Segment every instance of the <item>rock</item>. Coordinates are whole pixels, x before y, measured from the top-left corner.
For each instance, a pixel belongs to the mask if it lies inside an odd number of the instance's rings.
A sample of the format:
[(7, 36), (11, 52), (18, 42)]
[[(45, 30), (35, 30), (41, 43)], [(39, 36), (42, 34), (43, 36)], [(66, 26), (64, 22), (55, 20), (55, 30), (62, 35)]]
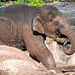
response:
[(54, 58), (56, 62), (59, 61), (59, 62), (62, 61), (62, 57), (61, 59), (62, 55), (62, 54), (60, 50), (59, 49), (59, 45), (56, 43), (58, 42), (52, 41), (49, 46), (49, 49), (53, 55)]
[(66, 72), (68, 73), (64, 73), (64, 75), (75, 75), (75, 72)]
[(50, 51), (52, 54), (55, 60), (55, 62), (60, 62), (67, 63), (70, 57), (71, 56), (66, 55), (63, 51), (63, 47), (60, 45), (55, 41), (54, 42), (52, 38), (48, 38), (47, 36), (45, 43), (47, 47)]
[(51, 38), (46, 37), (46, 43), (49, 44), (54, 40)]
[(12, 47), (11, 47), (4, 45), (0, 45), (0, 62), (8, 59), (19, 59), (23, 60), (28, 59), (28, 55), (27, 57), (26, 54), (24, 52), (19, 49)]
[(49, 50), (49, 45), (53, 40), (54, 39), (50, 38), (46, 37), (45, 44)]
[(39, 63), (31, 61), (30, 59), (30, 61), (26, 60), (28, 59), (24, 60), (10, 59), (11, 60), (2, 61), (0, 64), (0, 70), (4, 71), (6, 74), (11, 75), (36, 75), (34, 74), (39, 75), (45, 75), (47, 71), (44, 67), (39, 64)]
[[(45, 66), (40, 63), (39, 63), (36, 61), (35, 61), (26, 55), (25, 52), (24, 52), (19, 49), (12, 47), (11, 47), (4, 45), (0, 45), (0, 75), (36, 75), (34, 74), (39, 75), (55, 75), (53, 72), (53, 71), (48, 70), (47, 70)], [(55, 72), (55, 69), (54, 71)]]
[(73, 28), (74, 30), (75, 28), (75, 17), (69, 17), (71, 18), (67, 18), (68, 22)]
[(66, 63), (67, 64), (63, 63), (56, 63), (58, 68), (65, 73), (69, 72), (73, 73), (71, 72), (75, 72), (75, 65), (68, 64)]
[(75, 53), (72, 55), (71, 55), (68, 61), (68, 64), (73, 65), (75, 65)]

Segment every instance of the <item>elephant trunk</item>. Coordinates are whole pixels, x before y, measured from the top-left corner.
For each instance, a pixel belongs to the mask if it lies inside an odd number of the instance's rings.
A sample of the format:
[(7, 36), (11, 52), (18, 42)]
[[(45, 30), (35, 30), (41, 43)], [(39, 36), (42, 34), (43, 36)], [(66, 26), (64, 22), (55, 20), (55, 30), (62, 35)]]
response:
[(73, 30), (68, 26), (69, 27), (61, 28), (60, 33), (66, 36), (68, 36), (66, 37), (70, 40), (71, 44), (71, 48), (72, 49), (68, 50), (66, 45), (64, 45), (64, 53), (68, 55), (70, 55), (74, 53), (75, 51), (75, 34)]

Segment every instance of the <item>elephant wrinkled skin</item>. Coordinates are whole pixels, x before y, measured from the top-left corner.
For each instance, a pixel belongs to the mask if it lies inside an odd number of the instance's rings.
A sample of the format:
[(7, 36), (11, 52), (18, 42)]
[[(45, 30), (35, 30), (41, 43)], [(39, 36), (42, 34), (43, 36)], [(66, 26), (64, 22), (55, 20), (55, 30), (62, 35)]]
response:
[(2, 8), (0, 8), (0, 41), (3, 45), (4, 44), (17, 47), (20, 48), (24, 46), (26, 46), (26, 49), (30, 52), (31, 56), (35, 56), (39, 61), (43, 63), (46, 68), (50, 70), (55, 69), (56, 71), (56, 67), (55, 62), (51, 53), (47, 48), (44, 43), (44, 41), (46, 37), (47, 35), (47, 37), (51, 37), (56, 36), (54, 37), (59, 37), (61, 33), (62, 34), (65, 35), (71, 42), (71, 50), (67, 50), (67, 48), (65, 44), (64, 47), (64, 52), (69, 55), (74, 53), (75, 48), (74, 44), (75, 46), (75, 38), (74, 31), (72, 31), (72, 30), (69, 26), (69, 25), (66, 20), (63, 14), (55, 7), (51, 5), (37, 6), (28, 6), (20, 4), (17, 4), (9, 6)]

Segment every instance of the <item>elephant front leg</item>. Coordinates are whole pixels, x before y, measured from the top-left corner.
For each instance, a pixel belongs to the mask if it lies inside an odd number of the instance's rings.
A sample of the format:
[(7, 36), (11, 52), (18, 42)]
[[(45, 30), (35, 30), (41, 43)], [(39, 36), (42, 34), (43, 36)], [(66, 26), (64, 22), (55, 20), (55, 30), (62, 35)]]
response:
[(53, 57), (51, 53), (47, 48), (44, 43), (43, 37), (41, 36), (34, 36), (32, 30), (29, 30), (29, 28), (27, 29), (23, 29), (26, 31), (23, 31), (23, 38), (25, 42), (26, 47), (29, 52), (31, 55), (36, 57), (39, 61), (43, 63), (44, 66), (49, 70), (55, 70), (56, 69), (56, 65)]

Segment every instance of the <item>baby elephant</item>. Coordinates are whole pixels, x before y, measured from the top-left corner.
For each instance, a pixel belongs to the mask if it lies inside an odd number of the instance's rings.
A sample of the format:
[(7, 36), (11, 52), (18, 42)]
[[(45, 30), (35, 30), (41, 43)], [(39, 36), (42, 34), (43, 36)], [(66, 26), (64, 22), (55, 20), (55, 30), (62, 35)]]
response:
[(37, 6), (29, 6), (20, 4), (17, 4), (9, 6), (2, 8), (0, 8), (0, 41), (3, 45), (4, 44), (17, 47), (19, 48), (23, 46), (25, 46), (28, 51), (30, 52), (31, 56), (35, 57), (41, 62), (42, 62), (45, 67), (49, 70), (53, 70), (53, 69), (57, 71), (57, 68), (55, 62), (51, 53), (47, 48), (44, 43), (44, 41), (47, 35), (48, 38), (49, 37), (60, 37), (60, 34), (66, 35), (65, 36), (70, 40), (71, 44), (71, 50), (68, 50), (66, 46), (66, 44), (64, 44), (64, 52), (69, 55), (74, 53), (75, 49), (75, 39), (74, 30), (73, 32), (71, 28), (70, 28), (68, 23), (64, 16), (57, 8), (52, 5), (48, 5), (40, 6), (41, 7)]

